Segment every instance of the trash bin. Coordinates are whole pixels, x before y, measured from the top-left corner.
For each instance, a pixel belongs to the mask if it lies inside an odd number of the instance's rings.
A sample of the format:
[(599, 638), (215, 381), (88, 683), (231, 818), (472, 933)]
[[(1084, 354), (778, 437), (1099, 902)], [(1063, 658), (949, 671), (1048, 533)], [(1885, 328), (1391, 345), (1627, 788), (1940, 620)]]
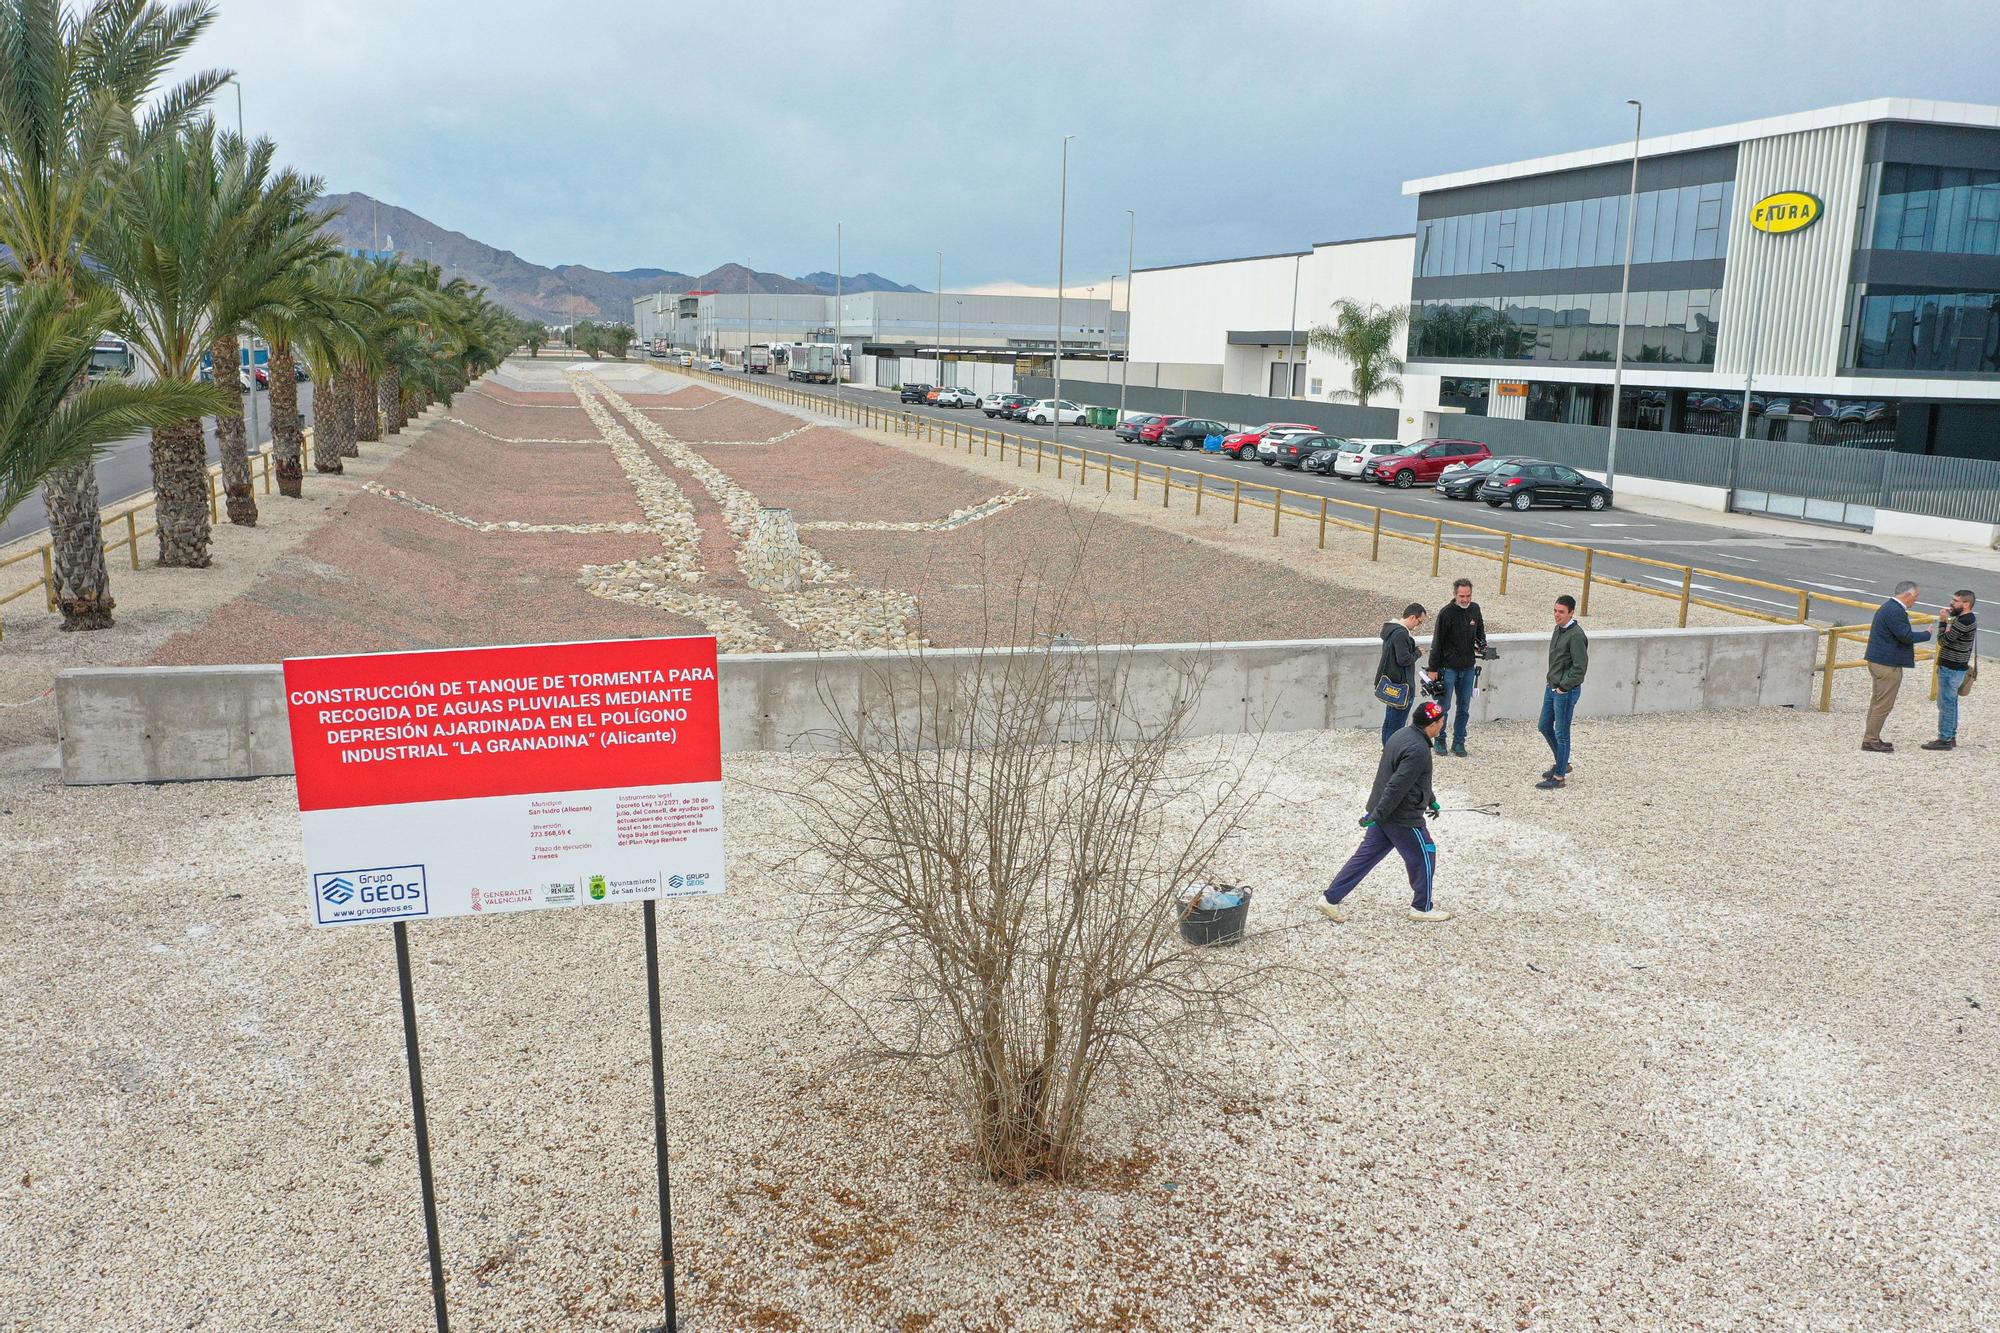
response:
[(1086, 409), (1090, 426), (1100, 429), (1108, 429), (1115, 425), (1117, 416), (1116, 409), (1105, 407), (1091, 406)]
[(1179, 922), (1180, 935), (1188, 944), (1200, 947), (1236, 944), (1243, 939), (1252, 893), (1248, 886), (1215, 885), (1215, 889), (1238, 896), (1240, 900), (1233, 906), (1205, 909), (1199, 906), (1201, 895), (1185, 900), (1182, 906)]

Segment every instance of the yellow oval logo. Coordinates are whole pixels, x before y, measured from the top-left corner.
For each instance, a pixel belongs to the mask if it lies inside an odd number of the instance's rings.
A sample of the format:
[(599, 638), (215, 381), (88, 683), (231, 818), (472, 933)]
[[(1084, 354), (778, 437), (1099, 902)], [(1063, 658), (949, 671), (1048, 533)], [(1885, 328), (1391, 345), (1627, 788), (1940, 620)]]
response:
[(1749, 216), (1752, 227), (1767, 233), (1780, 234), (1803, 230), (1819, 220), (1823, 209), (1822, 201), (1816, 196), (1802, 191), (1786, 191), (1769, 195), (1752, 205)]

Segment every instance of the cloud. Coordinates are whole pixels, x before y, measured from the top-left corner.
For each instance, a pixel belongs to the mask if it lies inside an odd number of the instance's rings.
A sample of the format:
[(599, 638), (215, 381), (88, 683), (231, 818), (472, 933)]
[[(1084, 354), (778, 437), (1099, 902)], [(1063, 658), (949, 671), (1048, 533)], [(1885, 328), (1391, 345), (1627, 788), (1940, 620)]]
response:
[(1281, 0), (1262, 6), (1015, 1), (1003, 9), (887, 0), (860, 6), (735, 7), (579, 0), (560, 7), (524, 0), (344, 0), (337, 5), (275, 7), (228, 0), (195, 60), (241, 70), (248, 128), (273, 135), (290, 162), (539, 262), (702, 271), (731, 260), (791, 274), (834, 267), (834, 222), (844, 222), (846, 267), (929, 286), (942, 248), (947, 287), (1054, 286), (1061, 136), (1073, 133), (1068, 184), (1068, 273), (1110, 274), (1126, 267), (1126, 208), (1136, 209), (1140, 266), (1291, 249), (1316, 241), (1407, 229), (1414, 214), (1399, 185), (1411, 177), (1616, 142), (1627, 127), (1625, 97), (1646, 98), (1648, 127), (1662, 134), (1884, 94), (1991, 101), (2000, 34), (1987, 6), (1951, 0), (1900, 9), (1869, 0), (1680, 1), (1655, 7), (1549, 0), (1532, 5)]

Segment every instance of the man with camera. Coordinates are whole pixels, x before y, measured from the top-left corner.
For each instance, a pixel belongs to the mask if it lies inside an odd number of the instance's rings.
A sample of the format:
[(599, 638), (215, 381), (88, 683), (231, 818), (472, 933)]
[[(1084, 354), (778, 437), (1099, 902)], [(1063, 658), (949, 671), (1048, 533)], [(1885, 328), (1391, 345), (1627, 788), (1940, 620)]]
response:
[(1960, 699), (1969, 692), (1977, 675), (1975, 593), (1962, 589), (1954, 593), (1951, 604), (1941, 614), (1937, 631), (1938, 689), (1938, 737), (1920, 748), (1932, 751), (1950, 751), (1955, 749)]
[[(1453, 713), (1451, 755), (1467, 758), (1466, 740), (1470, 707), (1479, 672), (1479, 658), (1490, 655), (1480, 606), (1472, 599), (1473, 585), (1468, 578), (1460, 577), (1453, 584), (1453, 600), (1442, 608), (1436, 618), (1426, 668), (1427, 678), (1439, 688), (1433, 692), (1447, 713)], [(1447, 753), (1442, 730), (1433, 743), (1436, 754)]]
[(1424, 922), (1448, 921), (1452, 913), (1432, 905), (1436, 845), (1427, 828), (1424, 814), (1437, 815), (1441, 811), (1432, 786), (1432, 741), (1444, 730), (1445, 712), (1437, 702), (1427, 700), (1417, 705), (1410, 725), (1397, 731), (1384, 746), (1361, 825), (1365, 831), (1362, 842), (1325, 891), (1316, 909), (1333, 921), (1345, 924), (1350, 914), (1339, 905), (1392, 849), (1403, 858), (1412, 890), (1410, 920)]

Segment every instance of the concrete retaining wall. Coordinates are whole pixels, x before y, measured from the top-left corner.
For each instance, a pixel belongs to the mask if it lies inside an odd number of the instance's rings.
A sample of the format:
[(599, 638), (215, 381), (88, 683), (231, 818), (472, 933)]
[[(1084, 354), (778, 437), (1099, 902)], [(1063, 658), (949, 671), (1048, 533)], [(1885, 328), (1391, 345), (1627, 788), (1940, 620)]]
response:
[[(56, 679), (63, 781), (73, 784), (229, 779), (289, 774), (293, 764), (279, 667), (247, 666), (72, 669)], [(1383, 713), (1372, 694), (1380, 643), (1374, 638), (1200, 645), (1147, 645), (1093, 655), (1098, 670), (1127, 669), (1132, 698), (1165, 700), (1195, 677), (1204, 681), (1187, 730), (1196, 735), (1377, 726)], [(1579, 713), (1586, 717), (1805, 705), (1810, 701), (1817, 635), (1806, 627), (1753, 626), (1723, 629), (1595, 632)], [(720, 677), (725, 750), (774, 750), (821, 744), (833, 716), (830, 702), (851, 709), (880, 696), (883, 672), (911, 670), (905, 654), (864, 653), (835, 655), (767, 654), (724, 657)], [(1500, 660), (1487, 665), (1473, 713), (1478, 720), (1532, 720), (1539, 715), (1546, 659), (1546, 634), (1496, 636)], [(972, 650), (934, 650), (924, 659), (941, 684), (964, 674), (977, 658)]]

